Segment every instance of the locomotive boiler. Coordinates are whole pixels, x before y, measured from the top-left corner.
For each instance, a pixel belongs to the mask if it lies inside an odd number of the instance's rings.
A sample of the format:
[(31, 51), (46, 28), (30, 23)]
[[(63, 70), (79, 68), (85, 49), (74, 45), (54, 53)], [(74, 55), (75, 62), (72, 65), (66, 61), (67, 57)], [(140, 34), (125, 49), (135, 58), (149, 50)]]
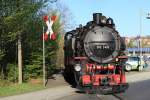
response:
[(123, 92), (128, 88), (128, 84), (126, 80), (124, 69), (124, 64), (127, 58), (124, 52), (125, 48), (125, 44), (122, 37), (120, 36), (118, 32), (115, 28), (115, 26), (114, 22), (112, 18), (108, 18), (100, 13), (94, 13), (93, 16), (93, 21), (88, 22), (85, 26), (79, 25), (79, 27), (74, 30), (70, 31), (66, 33), (64, 38), (65, 40), (64, 44), (65, 64), (65, 72), (69, 79), (75, 82), (72, 83), (76, 83), (76, 87), (85, 91), (101, 91), (102, 93)]

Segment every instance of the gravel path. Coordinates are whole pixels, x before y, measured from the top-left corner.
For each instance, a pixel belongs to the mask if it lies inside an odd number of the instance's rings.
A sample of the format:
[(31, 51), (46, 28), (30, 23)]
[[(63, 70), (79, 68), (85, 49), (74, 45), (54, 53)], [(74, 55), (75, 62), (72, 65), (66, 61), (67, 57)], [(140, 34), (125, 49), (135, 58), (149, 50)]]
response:
[[(48, 81), (48, 85), (46, 86), (49, 88), (40, 91), (34, 92), (23, 94), (13, 96), (5, 97), (0, 98), (0, 100), (51, 100), (58, 99), (62, 97), (68, 96), (69, 95), (73, 95), (75, 93), (76, 89), (72, 88), (68, 83), (66, 83), (61, 75), (55, 75), (53, 78)], [(144, 71), (146, 72), (142, 71), (144, 72), (133, 72), (133, 75), (132, 72), (128, 74), (127, 72), (127, 82), (131, 83), (136, 82), (137, 82), (145, 80), (150, 80), (150, 71)]]

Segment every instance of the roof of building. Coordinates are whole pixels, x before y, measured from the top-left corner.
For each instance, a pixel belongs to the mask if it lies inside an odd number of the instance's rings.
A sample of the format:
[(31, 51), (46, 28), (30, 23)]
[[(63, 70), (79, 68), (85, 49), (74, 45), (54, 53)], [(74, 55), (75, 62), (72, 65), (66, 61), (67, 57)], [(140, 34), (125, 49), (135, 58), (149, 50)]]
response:
[(137, 52), (141, 51), (146, 52), (150, 52), (150, 48), (127, 48), (127, 51), (132, 52), (134, 51)]

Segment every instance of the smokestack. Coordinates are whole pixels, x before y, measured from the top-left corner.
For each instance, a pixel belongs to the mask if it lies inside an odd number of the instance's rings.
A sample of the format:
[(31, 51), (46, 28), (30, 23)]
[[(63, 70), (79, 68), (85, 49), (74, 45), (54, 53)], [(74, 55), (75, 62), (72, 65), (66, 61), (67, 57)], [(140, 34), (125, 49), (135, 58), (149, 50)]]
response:
[(101, 19), (102, 13), (93, 13), (93, 21), (97, 24), (101, 24)]

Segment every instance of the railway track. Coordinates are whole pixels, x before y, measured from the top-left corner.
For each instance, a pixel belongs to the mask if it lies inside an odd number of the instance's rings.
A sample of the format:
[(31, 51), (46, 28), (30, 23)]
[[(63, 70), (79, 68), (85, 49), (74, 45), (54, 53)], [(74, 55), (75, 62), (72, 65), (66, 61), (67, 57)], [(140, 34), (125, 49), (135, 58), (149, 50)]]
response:
[(125, 99), (115, 94), (109, 95), (103, 95), (97, 94), (97, 96), (98, 100), (123, 100)]

